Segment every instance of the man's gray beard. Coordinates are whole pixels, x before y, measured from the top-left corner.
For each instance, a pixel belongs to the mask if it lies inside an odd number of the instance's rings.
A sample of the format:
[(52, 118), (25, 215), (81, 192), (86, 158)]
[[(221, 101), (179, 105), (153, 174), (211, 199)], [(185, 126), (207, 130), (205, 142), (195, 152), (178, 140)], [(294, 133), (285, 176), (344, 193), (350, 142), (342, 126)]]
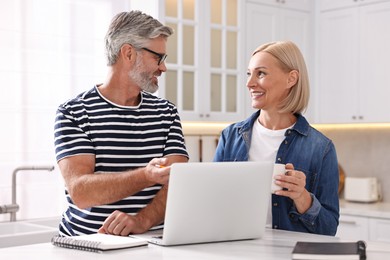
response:
[(142, 64), (143, 66), (141, 59), (137, 58), (134, 70), (130, 71), (128, 74), (130, 79), (133, 81), (143, 90), (150, 93), (155, 93), (158, 89), (158, 85), (153, 83), (149, 78), (148, 79), (149, 74), (140, 70)]

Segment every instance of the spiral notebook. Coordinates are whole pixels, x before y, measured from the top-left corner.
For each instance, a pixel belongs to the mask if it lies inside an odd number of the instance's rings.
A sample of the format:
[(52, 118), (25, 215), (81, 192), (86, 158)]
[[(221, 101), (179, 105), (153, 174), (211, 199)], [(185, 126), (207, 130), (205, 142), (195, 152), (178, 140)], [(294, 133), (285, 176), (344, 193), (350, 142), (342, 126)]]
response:
[(51, 243), (56, 246), (67, 248), (89, 251), (96, 252), (101, 252), (111, 250), (129, 248), (144, 246), (148, 246), (148, 241), (144, 239), (127, 236), (118, 236), (100, 233), (69, 237), (55, 236), (51, 239)]

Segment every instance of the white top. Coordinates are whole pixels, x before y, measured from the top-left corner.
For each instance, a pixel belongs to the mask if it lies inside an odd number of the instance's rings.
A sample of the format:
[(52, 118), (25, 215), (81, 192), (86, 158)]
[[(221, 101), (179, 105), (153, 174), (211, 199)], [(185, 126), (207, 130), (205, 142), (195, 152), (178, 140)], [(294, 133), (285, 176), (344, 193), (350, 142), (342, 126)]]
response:
[[(277, 152), (279, 148), (285, 137), (285, 133), (287, 129), (291, 128), (291, 126), (285, 129), (277, 130), (271, 130), (266, 128), (260, 124), (259, 120), (256, 120), (253, 126), (252, 136), (251, 141), (249, 153), (249, 161), (271, 161), (275, 162)], [(266, 226), (268, 227), (272, 227), (272, 211), (271, 207), (272, 199), (272, 195), (269, 202)]]

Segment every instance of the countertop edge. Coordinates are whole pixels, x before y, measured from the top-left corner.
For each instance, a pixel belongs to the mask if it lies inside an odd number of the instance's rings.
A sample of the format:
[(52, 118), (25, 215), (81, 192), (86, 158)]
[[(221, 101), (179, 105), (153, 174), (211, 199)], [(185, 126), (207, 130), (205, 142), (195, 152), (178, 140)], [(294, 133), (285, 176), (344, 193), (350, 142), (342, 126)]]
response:
[(389, 219), (390, 221), (390, 203), (382, 202), (369, 203), (349, 202), (344, 200), (340, 200), (340, 214), (343, 215), (350, 215), (364, 217), (370, 217), (384, 219)]

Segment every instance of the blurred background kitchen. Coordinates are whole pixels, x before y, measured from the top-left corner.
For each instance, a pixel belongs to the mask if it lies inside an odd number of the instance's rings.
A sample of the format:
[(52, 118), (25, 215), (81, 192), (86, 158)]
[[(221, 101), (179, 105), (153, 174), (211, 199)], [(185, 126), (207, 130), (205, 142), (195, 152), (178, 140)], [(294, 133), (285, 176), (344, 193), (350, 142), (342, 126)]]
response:
[[(340, 186), (344, 189), (344, 177), (366, 177), (375, 178), (347, 187), (359, 194), (351, 194), (353, 200), (361, 202), (345, 202), (343, 189), (339, 192), (342, 200), (340, 231), (338, 235), (381, 241), (390, 241), (390, 193), (385, 190), (390, 184), (387, 164), (390, 160), (390, 108), (388, 99), (390, 95), (390, 75), (388, 71), (390, 56), (390, 1), (380, 0), (164, 0), (0, 0), (0, 78), (2, 83), (0, 101), (1, 134), (0, 139), (0, 206), (10, 204), (12, 199), (12, 174), (18, 167), (55, 166), (54, 171), (22, 169), (16, 175), (17, 220), (21, 220), (59, 216), (64, 208), (63, 182), (55, 161), (53, 142), (53, 124), (57, 106), (66, 100), (102, 81), (107, 73), (103, 41), (110, 19), (118, 12), (133, 9), (142, 9), (177, 31), (168, 41), (167, 72), (159, 79), (160, 87), (157, 95), (168, 98), (178, 106), (183, 123), (185, 137), (192, 161), (211, 161), (220, 131), (230, 123), (244, 119), (253, 112), (246, 86), (246, 67), (252, 51), (260, 44), (275, 40), (292, 40), (300, 47), (306, 59), (311, 81), (311, 101), (306, 116), (310, 122), (334, 141), (338, 154), (341, 172)], [(0, 214), (0, 222), (10, 221), (9, 214)]]

